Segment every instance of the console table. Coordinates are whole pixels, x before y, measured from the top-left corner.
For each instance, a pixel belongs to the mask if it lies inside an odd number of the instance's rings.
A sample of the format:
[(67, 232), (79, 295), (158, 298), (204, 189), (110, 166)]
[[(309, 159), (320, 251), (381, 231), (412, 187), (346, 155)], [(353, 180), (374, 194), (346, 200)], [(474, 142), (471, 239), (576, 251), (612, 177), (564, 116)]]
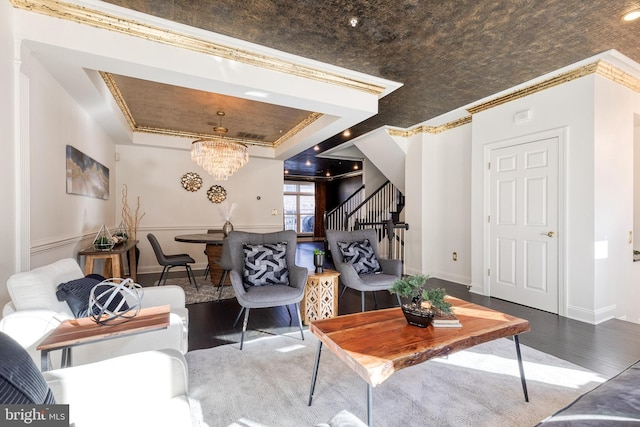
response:
[(85, 256), (85, 275), (94, 273), (94, 264), (96, 260), (104, 259), (105, 261), (103, 276), (107, 278), (125, 278), (122, 259), (123, 255), (129, 254), (129, 274), (132, 280), (137, 282), (137, 263), (135, 250), (138, 240), (129, 240), (116, 246), (110, 250), (104, 251), (97, 250), (92, 246), (78, 253), (79, 256)]

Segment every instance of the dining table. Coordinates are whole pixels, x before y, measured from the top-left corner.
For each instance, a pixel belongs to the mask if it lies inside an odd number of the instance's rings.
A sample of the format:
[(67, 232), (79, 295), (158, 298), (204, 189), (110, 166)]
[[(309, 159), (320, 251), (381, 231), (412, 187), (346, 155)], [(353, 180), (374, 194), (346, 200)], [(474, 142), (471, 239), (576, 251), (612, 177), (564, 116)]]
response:
[(215, 286), (226, 285), (231, 283), (226, 281), (227, 273), (231, 268), (229, 256), (223, 252), (224, 246), (225, 236), (222, 230), (210, 230), (205, 233), (185, 234), (175, 236), (174, 240), (178, 242), (200, 244), (205, 244), (205, 248), (204, 253), (207, 255), (211, 282)]

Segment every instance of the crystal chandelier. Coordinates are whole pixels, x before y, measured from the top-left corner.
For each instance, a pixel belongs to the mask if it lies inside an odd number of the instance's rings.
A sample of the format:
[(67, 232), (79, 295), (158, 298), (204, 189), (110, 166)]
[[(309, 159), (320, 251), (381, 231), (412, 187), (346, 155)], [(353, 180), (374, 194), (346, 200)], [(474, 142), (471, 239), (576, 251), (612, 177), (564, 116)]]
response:
[(220, 125), (213, 128), (213, 131), (221, 135), (213, 138), (203, 138), (192, 142), (191, 151), (191, 159), (208, 172), (216, 180), (226, 180), (247, 163), (249, 159), (247, 146), (241, 143), (223, 138), (222, 134), (227, 133), (228, 129), (222, 126), (221, 121), (225, 113), (220, 111), (216, 113), (220, 118)]

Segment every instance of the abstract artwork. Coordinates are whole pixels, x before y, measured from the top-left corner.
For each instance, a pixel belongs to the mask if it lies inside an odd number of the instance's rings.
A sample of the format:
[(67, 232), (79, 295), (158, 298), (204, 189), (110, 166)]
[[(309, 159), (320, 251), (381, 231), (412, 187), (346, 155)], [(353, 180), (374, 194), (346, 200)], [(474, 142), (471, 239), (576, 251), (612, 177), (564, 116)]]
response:
[(66, 145), (66, 192), (69, 194), (75, 194), (93, 197), (105, 200), (109, 200), (109, 169), (70, 145)]

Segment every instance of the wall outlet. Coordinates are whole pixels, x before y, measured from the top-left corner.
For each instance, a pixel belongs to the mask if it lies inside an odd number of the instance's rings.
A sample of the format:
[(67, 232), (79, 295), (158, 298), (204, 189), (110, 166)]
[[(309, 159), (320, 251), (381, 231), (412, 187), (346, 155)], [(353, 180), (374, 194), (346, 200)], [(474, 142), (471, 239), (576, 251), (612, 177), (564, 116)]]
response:
[(458, 252), (454, 252), (453, 251), (452, 256), (453, 261), (457, 261), (458, 256), (457, 253)]
[(275, 215), (274, 216), (278, 214), (278, 213), (277, 209), (272, 209), (271, 211), (271, 215)]

